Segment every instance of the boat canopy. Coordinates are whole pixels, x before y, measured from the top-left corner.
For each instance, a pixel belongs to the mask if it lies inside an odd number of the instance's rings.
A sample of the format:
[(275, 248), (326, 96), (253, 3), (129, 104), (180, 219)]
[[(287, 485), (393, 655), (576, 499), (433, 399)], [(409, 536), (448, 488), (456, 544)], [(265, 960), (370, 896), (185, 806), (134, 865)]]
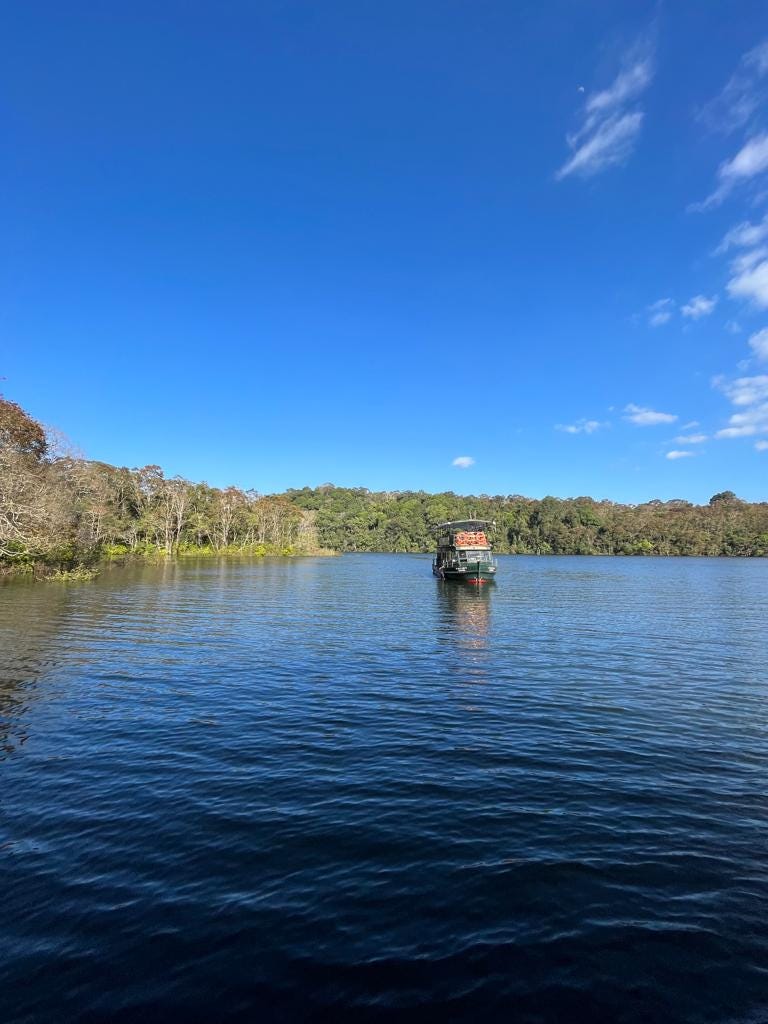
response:
[(473, 531), (481, 530), (487, 527), (495, 528), (496, 524), (495, 521), (479, 519), (467, 519), (465, 520), (450, 521), (438, 524), (433, 527), (433, 531), (436, 532)]

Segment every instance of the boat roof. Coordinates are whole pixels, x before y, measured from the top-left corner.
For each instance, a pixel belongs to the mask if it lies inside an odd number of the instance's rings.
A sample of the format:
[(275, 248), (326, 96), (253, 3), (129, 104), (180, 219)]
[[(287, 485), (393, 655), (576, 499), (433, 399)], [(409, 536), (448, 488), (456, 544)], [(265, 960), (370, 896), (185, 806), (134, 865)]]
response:
[(436, 525), (433, 529), (437, 531), (469, 530), (484, 527), (495, 527), (496, 524), (494, 520), (474, 519), (466, 519), (464, 520), (448, 521)]

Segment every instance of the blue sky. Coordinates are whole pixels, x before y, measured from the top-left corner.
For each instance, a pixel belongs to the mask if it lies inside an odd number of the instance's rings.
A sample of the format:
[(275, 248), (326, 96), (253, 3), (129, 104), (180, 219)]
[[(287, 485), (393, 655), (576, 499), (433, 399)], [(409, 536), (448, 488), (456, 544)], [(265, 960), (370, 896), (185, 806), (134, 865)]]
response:
[(490, 2), (281, 2), (29, 3), (0, 6), (0, 98), (3, 156), (0, 165), (0, 371), (3, 393), (67, 434), (89, 457), (132, 467), (157, 462), (170, 474), (269, 491), (327, 481), (370, 488), (603, 497), (624, 501), (679, 497), (702, 501), (725, 487), (755, 501), (768, 499), (768, 11), (764, 2)]

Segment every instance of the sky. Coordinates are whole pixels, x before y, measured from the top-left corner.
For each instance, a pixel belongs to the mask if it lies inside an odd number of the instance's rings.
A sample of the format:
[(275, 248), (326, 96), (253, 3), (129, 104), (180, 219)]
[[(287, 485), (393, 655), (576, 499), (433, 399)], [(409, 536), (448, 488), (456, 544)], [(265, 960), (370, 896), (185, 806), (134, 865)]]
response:
[(59, 2), (0, 2), (0, 391), (61, 431), (89, 458), (127, 466), (160, 464), (167, 474), (270, 492), (326, 482), (379, 489), (595, 497), (627, 502), (679, 498), (700, 502), (726, 488), (749, 500), (768, 500), (768, 5), (761, 1), (474, 0), (326, 0)]

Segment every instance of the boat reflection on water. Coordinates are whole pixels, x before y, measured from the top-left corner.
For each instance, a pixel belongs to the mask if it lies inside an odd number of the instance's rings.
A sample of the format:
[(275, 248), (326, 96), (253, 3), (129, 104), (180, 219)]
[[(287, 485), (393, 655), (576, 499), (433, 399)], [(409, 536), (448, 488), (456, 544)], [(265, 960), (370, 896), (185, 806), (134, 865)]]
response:
[(454, 655), (453, 664), (465, 682), (487, 682), (486, 668), (490, 657), (490, 637), (492, 621), (493, 586), (473, 587), (449, 581), (441, 581), (436, 584), (443, 640), (453, 648)]

